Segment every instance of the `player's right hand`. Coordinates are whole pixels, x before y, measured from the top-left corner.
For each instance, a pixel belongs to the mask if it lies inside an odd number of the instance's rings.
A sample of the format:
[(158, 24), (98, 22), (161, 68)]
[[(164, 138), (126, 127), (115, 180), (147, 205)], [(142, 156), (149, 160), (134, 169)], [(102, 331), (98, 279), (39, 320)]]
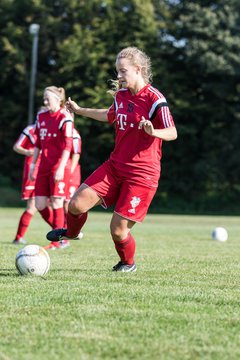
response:
[(80, 110), (80, 108), (75, 101), (74, 101), (69, 97), (65, 104), (66, 107), (69, 112), (78, 112), (76, 111)]
[(31, 164), (28, 177), (30, 179), (28, 180), (34, 181), (36, 179), (35, 172), (35, 166), (32, 165), (34, 164)]
[(33, 156), (34, 152), (34, 150), (33, 149), (29, 149), (28, 151), (27, 149), (26, 156), (30, 157)]

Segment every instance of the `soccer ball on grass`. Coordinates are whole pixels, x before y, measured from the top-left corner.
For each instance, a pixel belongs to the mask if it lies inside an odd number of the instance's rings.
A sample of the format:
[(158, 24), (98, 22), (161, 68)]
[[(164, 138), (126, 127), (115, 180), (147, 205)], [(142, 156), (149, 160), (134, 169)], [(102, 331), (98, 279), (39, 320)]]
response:
[(37, 276), (42, 276), (46, 275), (49, 270), (50, 266), (50, 258), (47, 252), (44, 248), (37, 245), (27, 245), (19, 251), (16, 255), (15, 264), (18, 271), (20, 275), (27, 275), (31, 274)]
[(227, 241), (228, 237), (228, 233), (226, 229), (222, 227), (217, 227), (213, 230), (212, 235), (212, 239), (215, 240), (222, 242), (223, 242)]

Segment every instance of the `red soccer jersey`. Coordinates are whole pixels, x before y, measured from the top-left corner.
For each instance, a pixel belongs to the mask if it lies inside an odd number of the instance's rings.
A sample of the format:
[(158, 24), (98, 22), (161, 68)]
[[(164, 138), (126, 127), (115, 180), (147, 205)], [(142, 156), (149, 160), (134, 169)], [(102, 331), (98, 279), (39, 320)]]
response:
[[(35, 180), (33, 181), (29, 180), (28, 177), (30, 169), (30, 165), (32, 161), (32, 156), (25, 156), (24, 165), (23, 175), (22, 186), (22, 197), (23, 199), (27, 199), (33, 196), (34, 196)], [(26, 127), (22, 132), (15, 144), (19, 146), (20, 146), (26, 150), (33, 150), (35, 146), (36, 140), (36, 136), (35, 131), (36, 127), (35, 124)], [(35, 174), (38, 170), (38, 168), (40, 160), (40, 155), (39, 157), (35, 167)]]
[[(36, 141), (36, 137), (37, 138), (35, 133), (36, 129), (36, 125), (34, 124), (27, 126), (22, 132), (15, 144), (22, 147), (26, 150), (33, 150), (35, 146)], [(30, 168), (30, 165), (32, 161), (32, 156), (25, 156), (24, 167), (24, 177), (28, 177), (29, 172)], [(40, 155), (36, 164), (36, 168), (38, 167), (40, 160)]]
[(109, 158), (120, 170), (128, 172), (130, 177), (131, 175), (144, 177), (148, 182), (152, 180), (152, 185), (156, 186), (160, 175), (160, 162), (162, 154), (162, 140), (151, 136), (145, 133), (144, 129), (139, 129), (138, 127), (143, 115), (147, 119), (151, 120), (155, 129), (161, 129), (174, 126), (174, 122), (165, 98), (157, 89), (148, 84), (136, 94), (132, 95), (128, 89), (121, 89), (116, 93), (113, 104), (108, 111), (108, 119), (111, 124), (115, 123), (116, 138), (115, 147)]
[(43, 111), (38, 113), (36, 123), (36, 132), (37, 136), (36, 147), (42, 150), (42, 155), (39, 170), (53, 170), (57, 169), (62, 157), (63, 150), (67, 150), (71, 153), (72, 145), (73, 119), (70, 113), (65, 110), (66, 109), (60, 108), (56, 113), (51, 113), (48, 111)]

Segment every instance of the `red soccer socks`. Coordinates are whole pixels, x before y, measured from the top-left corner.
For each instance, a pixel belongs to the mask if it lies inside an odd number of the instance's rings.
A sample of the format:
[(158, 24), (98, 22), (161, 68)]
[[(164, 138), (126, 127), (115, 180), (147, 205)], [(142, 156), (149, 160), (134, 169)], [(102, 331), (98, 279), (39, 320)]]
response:
[(18, 240), (24, 236), (26, 232), (31, 220), (33, 216), (33, 215), (26, 210), (22, 215), (19, 221), (19, 223), (16, 236), (15, 239)]
[(88, 216), (88, 212), (78, 215), (71, 214), (69, 211), (67, 214), (67, 231), (66, 236), (70, 238), (73, 238), (77, 236), (80, 232), (87, 219)]
[(53, 229), (63, 228), (65, 220), (65, 216), (64, 209), (62, 206), (61, 208), (55, 209), (53, 209)]
[(39, 212), (44, 220), (52, 227), (53, 227), (53, 209), (50, 207), (46, 207), (42, 210), (39, 210)]
[(115, 245), (115, 247), (123, 264), (132, 265), (134, 262), (135, 249), (136, 247), (135, 241), (133, 237), (130, 232), (129, 232), (128, 236), (124, 239), (120, 241), (114, 241)]

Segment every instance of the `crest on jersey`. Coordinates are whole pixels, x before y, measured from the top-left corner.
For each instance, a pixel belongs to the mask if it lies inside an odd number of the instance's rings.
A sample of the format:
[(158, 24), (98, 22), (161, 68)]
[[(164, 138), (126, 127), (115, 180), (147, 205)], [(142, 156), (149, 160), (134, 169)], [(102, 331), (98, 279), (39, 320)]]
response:
[(47, 135), (47, 129), (45, 128), (41, 128), (39, 133), (41, 141), (42, 140), (44, 140)]
[(130, 113), (134, 111), (134, 104), (132, 103), (128, 103), (128, 107), (127, 112), (131, 112)]
[(130, 202), (131, 206), (131, 209), (128, 210), (129, 213), (135, 214), (136, 212), (136, 207), (140, 204), (141, 200), (139, 197), (135, 196), (134, 196)]

